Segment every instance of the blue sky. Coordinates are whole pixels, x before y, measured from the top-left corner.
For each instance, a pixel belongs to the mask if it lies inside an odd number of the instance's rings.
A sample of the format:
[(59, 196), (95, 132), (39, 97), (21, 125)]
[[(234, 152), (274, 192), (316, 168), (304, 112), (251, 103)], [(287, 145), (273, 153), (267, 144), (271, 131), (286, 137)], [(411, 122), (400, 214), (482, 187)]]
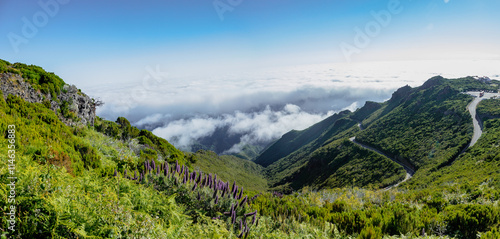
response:
[[(0, 2), (0, 51), (2, 59), (37, 64), (54, 71), (59, 71), (65, 67), (90, 66), (94, 63), (118, 62), (127, 69), (143, 62), (141, 66), (156, 63), (177, 69), (193, 71), (198, 68), (200, 73), (213, 69), (224, 71), (265, 66), (341, 62), (347, 60), (339, 47), (342, 42), (351, 44), (356, 35), (355, 28), (364, 29), (367, 24), (375, 20), (371, 13), (387, 10), (390, 0), (364, 1), (300, 1), (296, 0), (286, 1), (271, 0), (261, 1), (241, 0), (239, 5), (231, 6), (227, 0), (219, 0), (233, 10), (225, 12), (221, 21), (212, 1), (177, 0), (139, 1), (83, 1), (65, 0), (63, 5), (55, 0), (40, 0), (41, 3), (57, 3), (59, 10), (40, 27), (36, 27), (38, 32), (25, 43), (19, 44), (17, 53), (9, 40), (8, 34), (13, 33), (22, 36), (23, 16), (33, 23), (33, 17), (44, 9), (35, 1), (21, 0)], [(474, 53), (474, 57), (499, 54), (499, 19), (500, 2), (493, 0), (460, 1), (454, 0), (400, 0), (402, 13), (392, 14), (390, 23), (381, 29), (361, 53), (352, 55), (352, 61), (433, 58), (454, 52)]]
[(418, 86), (430, 77), (440, 74), (446, 77), (460, 77), (468, 75), (484, 75), (500, 79), (500, 0), (318, 0), (314, 1), (296, 0), (213, 0), (207, 1), (175, 0), (134, 1), (130, 0), (0, 0), (0, 59), (38, 65), (62, 77), (67, 83), (76, 85), (90, 96), (104, 100), (105, 106), (98, 109), (99, 116), (112, 120), (124, 115), (134, 124), (148, 129), (185, 149), (198, 138), (210, 135), (218, 128), (228, 127), (243, 136), (240, 143), (252, 143), (274, 139), (292, 129), (303, 129), (335, 112), (345, 109), (353, 110), (363, 105), (366, 100), (385, 101), (396, 88), (406, 85)]

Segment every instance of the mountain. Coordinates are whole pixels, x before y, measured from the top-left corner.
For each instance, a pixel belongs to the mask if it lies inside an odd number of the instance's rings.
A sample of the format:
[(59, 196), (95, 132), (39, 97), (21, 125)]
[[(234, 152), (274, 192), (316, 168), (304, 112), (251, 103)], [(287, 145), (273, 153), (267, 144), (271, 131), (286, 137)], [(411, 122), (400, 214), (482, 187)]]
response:
[[(230, 155), (219, 155), (211, 151), (184, 152), (147, 130), (139, 130), (122, 117), (112, 122), (91, 114), (100, 102), (93, 100), (74, 86), (69, 86), (59, 77), (36, 66), (0, 61), (0, 130), (4, 136), (1, 141), (0, 179), (0, 206), (4, 211), (0, 219), (2, 238), (294, 238), (500, 238), (500, 147), (500, 126), (499, 99), (492, 99), (493, 94), (463, 93), (472, 90), (498, 91), (498, 81), (481, 82), (471, 77), (456, 79), (432, 78), (420, 87), (404, 87), (396, 91), (390, 100), (381, 103), (369, 102), (354, 112), (342, 111), (302, 131), (291, 131), (265, 149), (256, 159), (262, 165)], [(473, 133), (480, 136), (476, 144), (469, 144)], [(477, 118), (471, 118), (477, 105)], [(259, 150), (248, 146), (248, 153)]]
[[(388, 101), (382, 103), (368, 102), (355, 112), (340, 112), (302, 131), (290, 131), (269, 147), (254, 161), (265, 167), (271, 186), (286, 191), (299, 189), (305, 186), (320, 188), (342, 187), (352, 185), (363, 187), (371, 186), (384, 187), (404, 178), (403, 166), (417, 174), (453, 161), (465, 148), (471, 139), (472, 131), (472, 119), (466, 107), (474, 97), (460, 92), (479, 89), (497, 90), (497, 81), (489, 84), (478, 81), (471, 77), (450, 80), (438, 76), (430, 79), (421, 86), (414, 88), (407, 86), (398, 89)], [(373, 155), (360, 145), (366, 145), (381, 150), (386, 157), (380, 158), (380, 154)], [(354, 137), (358, 145), (345, 139)], [(390, 164), (388, 157), (401, 164)]]

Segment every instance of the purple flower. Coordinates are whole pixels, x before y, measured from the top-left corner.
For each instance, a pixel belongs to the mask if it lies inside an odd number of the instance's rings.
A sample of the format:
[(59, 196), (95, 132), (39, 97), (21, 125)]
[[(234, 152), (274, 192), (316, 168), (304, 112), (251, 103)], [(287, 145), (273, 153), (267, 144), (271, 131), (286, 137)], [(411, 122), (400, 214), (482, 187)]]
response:
[(236, 185), (235, 181), (233, 181), (233, 184), (231, 189), (231, 193), (233, 193)]
[(202, 174), (204, 173), (200, 172), (199, 171), (198, 176), (196, 180), (199, 184), (201, 180), (203, 175)]
[(236, 198), (237, 195), (236, 195), (238, 191), (238, 186), (235, 186), (235, 189), (233, 193), (231, 194), (233, 194), (233, 198)]
[(214, 192), (212, 198), (215, 198), (217, 194), (217, 190), (214, 190)]
[(241, 190), (238, 196), (238, 200), (241, 199), (243, 191), (243, 187), (241, 187)]
[(117, 175), (117, 169), (115, 167), (114, 174), (113, 176), (116, 177)]
[(239, 224), (240, 226), (239, 227), (241, 232), (239, 236), (238, 237), (238, 238), (242, 238), (241, 237), (243, 233), (243, 223), (241, 219), (239, 220)]
[(254, 210), (256, 211), (249, 213), (243, 215), (246, 217), (248, 217), (256, 214), (257, 212), (257, 210)]
[(236, 221), (236, 211), (233, 210), (232, 213), (231, 220), (231, 224), (234, 224)]
[(195, 182), (192, 188), (192, 192), (193, 191), (196, 189), (197, 185), (197, 183)]
[(217, 204), (219, 199), (218, 195), (216, 195), (214, 204)]
[(251, 221), (252, 225), (255, 224), (256, 214), (254, 214), (252, 218), (252, 223)]
[(243, 198), (239, 205), (240, 207), (243, 206), (246, 201), (247, 201), (248, 197), (246, 195), (245, 198)]

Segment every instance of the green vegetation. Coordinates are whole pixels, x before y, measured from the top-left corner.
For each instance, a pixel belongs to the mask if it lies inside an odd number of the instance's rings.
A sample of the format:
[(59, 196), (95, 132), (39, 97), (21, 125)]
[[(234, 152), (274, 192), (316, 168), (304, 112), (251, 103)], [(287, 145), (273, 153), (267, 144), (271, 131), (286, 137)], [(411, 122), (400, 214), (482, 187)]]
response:
[(477, 108), (477, 113), (480, 118), (482, 121), (486, 121), (487, 119), (500, 118), (500, 99), (483, 99), (479, 104)]
[[(219, 156), (213, 152), (202, 150), (195, 153), (185, 153), (148, 131), (134, 128), (127, 119), (120, 117), (114, 122), (97, 118), (94, 126), (67, 126), (44, 104), (28, 103), (16, 96), (9, 95), (5, 101), (0, 91), (0, 130), (4, 136), (0, 148), (5, 151), (12, 143), (16, 151), (16, 232), (7, 230), (10, 188), (7, 154), (0, 154), (0, 198), (2, 238), (17, 238), (417, 238), (500, 238), (500, 146), (500, 120), (498, 116), (498, 101), (486, 100), (480, 103), (477, 114), (495, 116), (485, 118), (483, 135), (475, 145), (455, 158), (470, 138), (471, 120), (465, 107), (472, 98), (459, 93), (460, 89), (485, 89), (489, 87), (470, 78), (451, 80), (435, 77), (418, 88), (404, 87), (394, 93), (392, 99), (383, 103), (370, 102), (355, 112), (341, 112), (305, 130), (289, 132), (270, 146), (256, 160), (267, 168), (234, 156)], [(419, 169), (413, 178), (396, 188), (385, 190), (380, 189), (402, 180), (406, 173), (401, 166), (379, 154), (362, 148), (348, 139), (354, 137), (414, 164)], [(0, 61), (0, 71), (21, 74), (26, 78), (30, 77), (27, 69), (38, 72), (34, 67)], [(15, 125), (15, 140), (9, 139), (9, 125)], [(366, 129), (358, 128), (359, 121)], [(41, 81), (31, 80), (32, 85)]]
[(446, 84), (431, 86), (425, 85), (419, 88), (412, 89), (402, 102), (388, 113), (371, 124), (357, 135), (356, 140), (382, 150), (401, 161), (407, 161), (417, 169), (428, 164), (437, 164), (453, 160), (470, 141), (472, 132), (472, 121), (466, 107), (473, 98), (452, 89)]
[(267, 181), (263, 175), (263, 167), (250, 161), (238, 158), (234, 156), (226, 155), (219, 156), (211, 151), (200, 150), (193, 154), (188, 152), (187, 157), (195, 157), (193, 167), (195, 170), (199, 170), (203, 172), (208, 172), (217, 173), (222, 180), (231, 182), (235, 181), (246, 189), (253, 191), (259, 192), (267, 190)]
[(50, 93), (54, 101), (60, 93), (65, 83), (62, 79), (53, 73), (47, 72), (42, 68), (38, 66), (19, 63), (10, 64), (9, 62), (0, 59), (0, 73), (10, 73), (17, 74), (21, 75), (24, 79), (32, 85), (35, 90), (39, 90), (45, 94)]
[(290, 185), (293, 188), (301, 188), (305, 186), (313, 186), (316, 188), (334, 188), (358, 185), (365, 188), (379, 188), (392, 185), (404, 179), (406, 174), (402, 166), (374, 152), (364, 149), (348, 140), (344, 139), (332, 143), (314, 152), (308, 160), (306, 165), (293, 175)]

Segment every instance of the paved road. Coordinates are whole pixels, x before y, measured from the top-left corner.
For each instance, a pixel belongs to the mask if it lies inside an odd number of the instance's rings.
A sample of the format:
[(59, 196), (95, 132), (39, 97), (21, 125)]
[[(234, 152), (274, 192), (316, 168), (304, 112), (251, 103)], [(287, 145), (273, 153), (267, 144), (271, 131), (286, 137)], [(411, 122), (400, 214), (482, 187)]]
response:
[(385, 188), (383, 189), (387, 190), (393, 187), (397, 187), (400, 184), (408, 180), (414, 175), (415, 171), (406, 165), (399, 161), (389, 156), (381, 151), (369, 146), (356, 141), (355, 137), (351, 137), (350, 140), (351, 141), (356, 144), (364, 148), (375, 152), (386, 157), (402, 166), (405, 169), (406, 173), (405, 179), (395, 184)]
[(471, 115), (473, 121), (473, 125), (474, 127), (472, 140), (466, 149), (472, 147), (478, 140), (482, 134), (482, 130), (481, 125), (476, 116), (476, 110), (477, 106), (481, 100), (485, 99), (489, 99), (495, 97), (500, 97), (500, 93), (485, 93), (483, 97), (479, 97), (479, 92), (467, 92), (465, 93), (474, 96), (475, 98), (467, 107)]
[[(467, 92), (465, 93), (476, 97), (467, 107), (472, 117), (474, 130), (472, 139), (468, 146), (464, 150), (464, 151), (468, 148), (473, 146), (478, 140), (482, 134), (481, 124), (478, 120), (476, 116), (476, 112), (477, 106), (481, 100), (485, 99), (489, 99), (495, 97), (500, 98), (500, 93), (485, 93), (483, 97), (479, 97), (479, 92)], [(374, 148), (356, 141), (355, 137), (353, 137), (349, 140), (366, 149), (373, 151), (386, 157), (397, 163), (402, 166), (406, 170), (406, 175), (405, 179), (401, 181), (394, 185), (385, 188), (384, 190), (387, 190), (391, 188), (396, 187), (400, 184), (410, 179), (414, 175), (415, 171), (403, 163), (397, 160), (390, 157), (386, 154)], [(358, 127), (363, 130), (362, 124), (358, 123)]]

